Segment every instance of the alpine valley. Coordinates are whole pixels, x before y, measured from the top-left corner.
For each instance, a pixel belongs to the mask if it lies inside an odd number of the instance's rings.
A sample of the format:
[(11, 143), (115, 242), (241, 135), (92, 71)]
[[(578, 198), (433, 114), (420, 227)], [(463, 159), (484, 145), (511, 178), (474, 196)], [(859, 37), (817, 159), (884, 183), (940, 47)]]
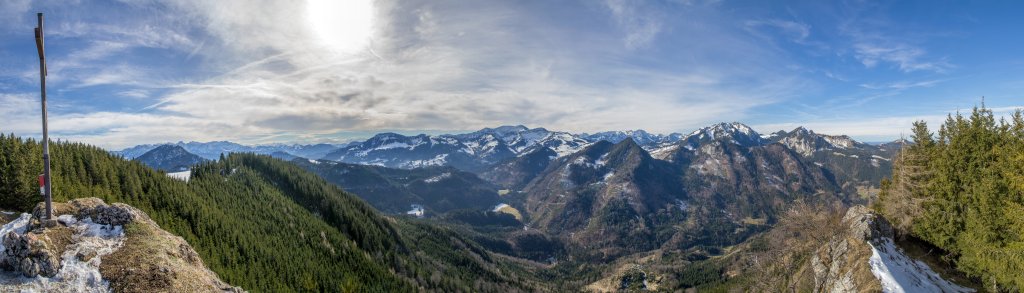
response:
[[(746, 125), (734, 122), (710, 125), (687, 134), (652, 134), (642, 130), (576, 134), (522, 126), (505, 126), (458, 134), (408, 136), (384, 132), (368, 139), (341, 145), (320, 144), (247, 146), (229, 142), (199, 142), (141, 145), (110, 153), (113, 161), (131, 159), (163, 172), (191, 171), (169, 175), (199, 194), (214, 186), (199, 187), (212, 176), (235, 180), (255, 180), (238, 188), (261, 182), (294, 208), (277, 204), (259, 208), (259, 213), (301, 214), (320, 228), (324, 247), (306, 249), (365, 253), (389, 272), (382, 276), (348, 275), (347, 286), (382, 280), (427, 291), (481, 291), (756, 290), (771, 291), (783, 287), (819, 291), (838, 286), (871, 289), (886, 285), (859, 264), (831, 260), (861, 257), (865, 250), (820, 252), (840, 240), (856, 247), (892, 247), (887, 253), (911, 260), (892, 244), (897, 239), (886, 221), (869, 210), (845, 210), (877, 200), (883, 178), (892, 176), (894, 158), (909, 142), (867, 144), (842, 135), (819, 134), (804, 127), (762, 135)], [(769, 282), (759, 272), (777, 268), (754, 264), (766, 248), (792, 264), (780, 272), (791, 277)], [(233, 274), (252, 274), (260, 267), (211, 267), (229, 282), (259, 292), (270, 284), (238, 282)], [(941, 278), (923, 277), (926, 284), (959, 290), (971, 290)], [(944, 277), (974, 287), (973, 279), (937, 268)], [(795, 225), (819, 226), (828, 233), (792, 233)], [(922, 262), (909, 270), (921, 276), (940, 276)], [(333, 232), (355, 243), (338, 246), (329, 243)], [(924, 244), (900, 240), (909, 252), (927, 248)], [(217, 246), (211, 243), (197, 245), (200, 253)], [(857, 269), (869, 272), (845, 276), (836, 274)], [(307, 288), (327, 288), (322, 280)], [(331, 273), (314, 275), (314, 280), (330, 277)], [(780, 246), (779, 241), (802, 245)], [(225, 206), (209, 206), (214, 209), (232, 209)]]

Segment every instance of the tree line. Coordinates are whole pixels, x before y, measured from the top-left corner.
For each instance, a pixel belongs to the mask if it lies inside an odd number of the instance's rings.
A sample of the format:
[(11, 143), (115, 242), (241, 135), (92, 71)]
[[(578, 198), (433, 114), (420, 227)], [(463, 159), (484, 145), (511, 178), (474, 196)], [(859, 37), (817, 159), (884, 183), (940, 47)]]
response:
[(993, 111), (983, 106), (972, 110), (969, 115), (950, 115), (934, 134), (922, 120), (913, 124), (912, 143), (905, 145), (894, 160), (892, 179), (884, 180), (875, 208), (888, 217), (900, 233), (920, 238), (946, 251), (945, 258), (954, 263), (959, 270), (979, 279), (987, 289), (994, 291), (1015, 291), (1024, 289), (1024, 195), (1024, 116), (1019, 109), (1008, 118), (996, 119)]

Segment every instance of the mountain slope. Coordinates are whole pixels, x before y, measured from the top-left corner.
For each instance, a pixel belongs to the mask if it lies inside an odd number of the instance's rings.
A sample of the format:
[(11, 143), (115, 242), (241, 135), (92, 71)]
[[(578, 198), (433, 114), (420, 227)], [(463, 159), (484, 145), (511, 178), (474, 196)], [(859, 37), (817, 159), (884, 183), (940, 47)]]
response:
[(176, 172), (185, 171), (194, 165), (207, 160), (191, 153), (181, 147), (174, 145), (162, 145), (151, 150), (134, 159), (152, 168), (169, 172)]
[(408, 170), (382, 167), (331, 162), (322, 160), (312, 162), (300, 159), (293, 162), (347, 191), (357, 195), (378, 209), (387, 213), (405, 213), (414, 205), (424, 207), (427, 213), (436, 214), (443, 213), (456, 209), (470, 209), (479, 210), (488, 209), (497, 205), (500, 201), (496, 187), (473, 174), (450, 167), (427, 167)]
[(682, 139), (685, 135), (678, 133), (673, 133), (666, 135), (649, 133), (643, 130), (616, 131), (608, 131), (591, 134), (580, 134), (583, 138), (591, 142), (595, 142), (603, 140), (608, 142), (617, 143), (629, 138), (638, 144), (645, 148), (649, 148), (668, 143), (673, 143)]
[(497, 164), (480, 174), (480, 177), (505, 188), (509, 188), (518, 190), (524, 187), (547, 167), (552, 160), (558, 157), (556, 152), (546, 147), (540, 147), (521, 155)]
[(789, 211), (782, 223), (771, 231), (742, 246), (735, 255), (736, 280), (745, 279), (750, 282), (732, 282), (732, 290), (745, 291), (867, 292), (974, 292), (974, 289), (960, 286), (943, 278), (926, 263), (908, 256), (905, 249), (897, 245), (893, 229), (886, 219), (861, 205), (857, 205), (844, 212), (821, 207), (810, 209), (803, 207)]
[(881, 180), (891, 175), (892, 159), (897, 148), (887, 145), (876, 146), (858, 142), (844, 135), (839, 136), (819, 134), (801, 127), (787, 133), (780, 132), (773, 135), (772, 140), (787, 146), (811, 161), (827, 169), (836, 176), (838, 182), (843, 182), (852, 190), (867, 188), (877, 189)]
[(653, 159), (638, 145), (629, 138), (617, 144), (600, 141), (575, 154), (558, 159), (524, 190), (527, 198), (526, 207), (530, 216), (530, 225), (558, 235), (566, 235), (567, 241), (599, 251), (600, 257), (612, 257), (627, 253), (655, 248), (659, 239), (655, 214), (683, 214), (678, 207), (684, 198), (682, 186), (669, 164)]
[[(203, 163), (193, 168), (192, 179), (187, 183), (172, 179), (137, 162), (126, 161), (95, 147), (69, 143), (52, 143), (54, 198), (58, 201), (81, 197), (99, 197), (108, 202), (125, 202), (147, 213), (163, 228), (186, 239), (196, 250), (207, 265), (227, 282), (253, 291), (412, 291), (418, 289), (442, 291), (470, 291), (478, 283), (482, 291), (518, 291), (541, 285), (531, 282), (527, 275), (500, 273), (520, 270), (492, 255), (474, 242), (444, 228), (382, 216), (365, 202), (290, 163), (258, 155), (230, 155), (223, 161)], [(27, 210), (38, 195), (33, 185), (40, 147), (37, 142), (0, 136), (0, 191), (0, 202), (8, 208)], [(445, 272), (435, 277), (432, 272)]]
[(378, 165), (393, 168), (402, 168), (409, 169), (418, 167), (447, 165), (471, 172), (479, 172), (494, 164), (531, 151), (536, 148), (549, 148), (561, 156), (568, 155), (586, 146), (589, 142), (573, 134), (562, 132), (554, 132), (541, 128), (530, 129), (523, 126), (504, 126), (496, 128), (486, 128), (472, 133), (432, 136), (423, 134), (414, 136), (407, 136), (394, 133), (381, 133), (361, 143), (355, 143), (332, 152), (323, 159), (355, 164)]

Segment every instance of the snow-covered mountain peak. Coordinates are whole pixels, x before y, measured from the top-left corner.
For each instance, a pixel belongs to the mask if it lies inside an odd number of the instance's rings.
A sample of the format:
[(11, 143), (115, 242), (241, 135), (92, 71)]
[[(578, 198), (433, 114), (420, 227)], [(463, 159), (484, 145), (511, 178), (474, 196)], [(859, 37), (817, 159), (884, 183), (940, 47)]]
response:
[(737, 122), (727, 123), (723, 122), (699, 129), (693, 132), (685, 139), (688, 144), (694, 147), (707, 142), (721, 140), (745, 146), (753, 146), (765, 144), (765, 139), (750, 127), (744, 124)]
[(580, 136), (591, 142), (595, 142), (604, 140), (614, 143), (620, 142), (629, 137), (638, 144), (646, 148), (651, 149), (661, 146), (679, 141), (684, 135), (677, 133), (672, 133), (667, 135), (659, 134), (653, 134), (641, 129), (636, 130), (614, 131), (608, 131), (591, 134), (582, 133)]

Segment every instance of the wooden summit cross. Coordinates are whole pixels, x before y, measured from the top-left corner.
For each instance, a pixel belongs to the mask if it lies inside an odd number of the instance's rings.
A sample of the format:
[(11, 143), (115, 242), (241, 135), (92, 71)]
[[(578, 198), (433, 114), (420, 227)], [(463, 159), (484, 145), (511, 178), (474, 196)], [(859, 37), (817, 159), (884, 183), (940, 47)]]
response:
[(45, 205), (46, 211), (44, 221), (52, 220), (52, 189), (50, 171), (50, 163), (48, 143), (48, 125), (46, 101), (46, 80), (47, 70), (45, 60), (43, 26), (43, 13), (37, 13), (38, 25), (35, 29), (35, 39), (40, 62), (41, 94), (42, 122), (42, 141), (43, 151), (44, 171), (42, 181), (42, 192), (45, 199)]

